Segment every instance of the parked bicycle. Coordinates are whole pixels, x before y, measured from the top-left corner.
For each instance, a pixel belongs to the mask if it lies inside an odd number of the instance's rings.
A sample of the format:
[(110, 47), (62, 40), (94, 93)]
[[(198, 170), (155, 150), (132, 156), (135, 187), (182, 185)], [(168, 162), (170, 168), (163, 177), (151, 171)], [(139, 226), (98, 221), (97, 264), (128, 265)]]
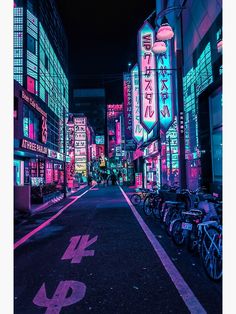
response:
[(149, 189), (139, 188), (138, 188), (134, 194), (132, 194), (131, 198), (130, 196), (131, 203), (134, 205), (138, 205), (142, 202), (141, 201), (145, 199), (146, 197), (150, 192), (150, 190)]

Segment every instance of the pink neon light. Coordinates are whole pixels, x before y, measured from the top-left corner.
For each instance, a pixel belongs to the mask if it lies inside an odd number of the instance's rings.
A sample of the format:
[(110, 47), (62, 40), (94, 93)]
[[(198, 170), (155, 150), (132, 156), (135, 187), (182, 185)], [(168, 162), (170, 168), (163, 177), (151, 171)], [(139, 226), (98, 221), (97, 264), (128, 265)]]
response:
[(139, 87), (139, 74), (138, 65), (136, 64), (133, 68), (131, 72), (131, 76), (132, 80), (131, 79), (132, 89), (132, 120), (133, 118), (132, 133), (133, 137), (136, 141), (138, 143), (142, 140), (143, 136), (143, 128), (140, 122), (140, 106)]
[(29, 138), (34, 139), (34, 125), (35, 124), (31, 123), (29, 125)]
[(29, 76), (27, 76), (27, 90), (32, 93), (35, 94), (35, 80)]
[(121, 129), (120, 122), (116, 122), (116, 143), (117, 145), (121, 144)]

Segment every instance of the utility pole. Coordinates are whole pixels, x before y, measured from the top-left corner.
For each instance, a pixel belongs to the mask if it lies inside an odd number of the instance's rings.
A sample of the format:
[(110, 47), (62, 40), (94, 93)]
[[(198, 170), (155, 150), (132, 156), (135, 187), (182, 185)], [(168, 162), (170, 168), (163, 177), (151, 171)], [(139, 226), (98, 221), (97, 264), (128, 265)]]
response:
[(67, 196), (67, 181), (66, 164), (66, 116), (65, 107), (63, 107), (63, 144), (64, 160), (63, 164), (64, 168), (64, 181), (63, 188), (64, 198), (68, 197)]

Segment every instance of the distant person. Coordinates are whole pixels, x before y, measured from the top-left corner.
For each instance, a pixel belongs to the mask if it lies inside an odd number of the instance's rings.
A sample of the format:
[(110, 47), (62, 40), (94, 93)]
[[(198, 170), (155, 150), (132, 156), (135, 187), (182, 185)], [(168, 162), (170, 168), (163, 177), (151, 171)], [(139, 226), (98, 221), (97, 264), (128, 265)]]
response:
[(107, 182), (108, 175), (105, 171), (102, 175), (103, 179), (103, 186), (106, 186)]
[(113, 187), (116, 183), (117, 179), (116, 180), (116, 176), (113, 172), (111, 175), (112, 186), (113, 184)]

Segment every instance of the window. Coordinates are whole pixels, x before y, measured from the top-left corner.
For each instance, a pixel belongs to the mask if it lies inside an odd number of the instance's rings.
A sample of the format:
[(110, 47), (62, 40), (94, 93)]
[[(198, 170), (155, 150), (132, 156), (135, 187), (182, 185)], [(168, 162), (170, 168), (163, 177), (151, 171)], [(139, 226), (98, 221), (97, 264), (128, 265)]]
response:
[(23, 116), (23, 134), (24, 136), (34, 140), (39, 141), (41, 140), (40, 135), (40, 120), (38, 114), (36, 113), (32, 110), (26, 105), (24, 105)]
[(34, 54), (35, 54), (35, 40), (31, 35), (27, 34), (27, 49)]
[(35, 79), (31, 78), (33, 77), (27, 76), (27, 90), (32, 93), (35, 94)]

